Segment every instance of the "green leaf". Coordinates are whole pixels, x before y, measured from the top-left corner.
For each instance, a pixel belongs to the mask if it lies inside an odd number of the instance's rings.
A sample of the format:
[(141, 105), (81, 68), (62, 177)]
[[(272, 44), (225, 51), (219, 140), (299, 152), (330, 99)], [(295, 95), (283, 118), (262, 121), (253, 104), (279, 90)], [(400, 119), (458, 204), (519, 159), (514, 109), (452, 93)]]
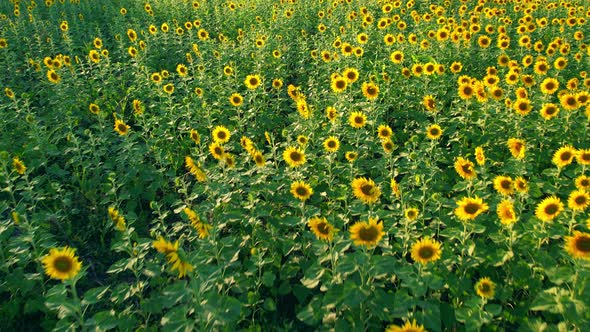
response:
[(262, 283), (267, 287), (272, 287), (276, 278), (275, 274), (270, 271), (265, 271), (263, 274), (262, 279)]
[(99, 287), (91, 289), (86, 292), (83, 297), (82, 304), (84, 305), (88, 305), (93, 304), (99, 301), (106, 293), (110, 287), (111, 286), (102, 286), (104, 287)]

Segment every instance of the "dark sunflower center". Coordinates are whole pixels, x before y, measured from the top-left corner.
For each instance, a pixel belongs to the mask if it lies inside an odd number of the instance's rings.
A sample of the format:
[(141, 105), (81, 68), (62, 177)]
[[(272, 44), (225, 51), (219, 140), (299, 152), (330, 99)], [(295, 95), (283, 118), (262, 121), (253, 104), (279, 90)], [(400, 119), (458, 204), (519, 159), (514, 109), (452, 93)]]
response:
[(256, 85), (258, 84), (258, 80), (255, 78), (251, 78), (249, 82), (251, 85)]
[(61, 256), (62, 257), (57, 257), (54, 261), (54, 266), (53, 264), (54, 269), (58, 271), (63, 273), (67, 273), (71, 271), (72, 269), (72, 261), (69, 257)]
[(590, 153), (582, 153), (581, 155), (580, 153), (580, 158), (584, 161), (590, 161)]
[(586, 254), (589, 253), (590, 253), (590, 237), (584, 236), (583, 236), (576, 239), (575, 244), (576, 249)]
[(555, 87), (553, 82), (550, 82), (546, 84), (546, 89), (551, 90), (555, 89), (553, 88)]
[(388, 130), (384, 129), (382, 129), (380, 134), (382, 135), (380, 136), (387, 137), (389, 136), (389, 134)]
[(396, 54), (394, 57), (395, 60), (397, 61), (401, 61), (401, 55), (400, 54)]
[(376, 89), (373, 87), (368, 87), (367, 89), (367, 93), (370, 95), (375, 95), (376, 93)]
[(362, 193), (365, 195), (371, 195), (373, 193), (374, 187), (370, 184), (363, 184), (360, 188)]
[(501, 180), (501, 186), (502, 188), (507, 190), (511, 189), (512, 184), (511, 181), (507, 180), (503, 180), (502, 182)]
[(295, 162), (297, 162), (301, 160), (301, 154), (298, 152), (294, 151), (290, 153), (290, 158)]
[(118, 123), (118, 130), (122, 132), (126, 132), (127, 130), (126, 126), (125, 125), (120, 123), (119, 125)]
[(261, 163), (262, 161), (262, 157), (260, 155), (256, 155), (255, 158), (255, 162), (257, 163)]
[(393, 146), (392, 142), (389, 141), (384, 143), (384, 147), (386, 150), (390, 150), (394, 147)]
[(221, 147), (215, 147), (214, 151), (216, 155), (220, 155), (223, 154), (223, 149), (222, 151)]
[(586, 187), (590, 186), (590, 180), (585, 179), (581, 181), (580, 180), (580, 185), (585, 188)]
[(528, 104), (526, 103), (520, 103), (519, 106), (519, 110), (524, 111), (526, 111), (528, 108)]
[(565, 152), (564, 152), (560, 155), (560, 159), (563, 161), (566, 161), (571, 159), (572, 157), (572, 153), (568, 151)]
[(479, 288), (482, 293), (489, 293), (491, 290), (491, 285), (489, 283), (485, 282), (483, 283), (481, 283)]
[(566, 99), (566, 103), (571, 106), (575, 105), (576, 103), (576, 99), (571, 97)]
[(464, 87), (463, 91), (465, 95), (471, 95), (473, 92), (472, 88), (468, 86)]
[(553, 215), (557, 213), (559, 209), (558, 205), (552, 203), (552, 204), (547, 205), (544, 210), (545, 213), (549, 215)]
[(327, 223), (323, 222), (321, 222), (317, 224), (317, 231), (322, 234), (324, 235), (328, 235), (330, 232), (330, 228)]
[(556, 109), (552, 107), (550, 107), (546, 109), (546, 114), (551, 115), (553, 115), (556, 111)]
[(379, 233), (376, 227), (374, 226), (367, 226), (369, 227), (364, 227), (360, 230), (358, 234), (359, 238), (363, 241), (370, 242), (376, 241)]
[(306, 196), (308, 193), (307, 189), (305, 187), (299, 186), (301, 187), (297, 187), (296, 190), (295, 190), (298, 195), (302, 196)]
[(462, 171), (467, 174), (471, 174), (472, 172), (471, 167), (468, 165), (465, 164), (461, 166)]
[(225, 132), (221, 131), (217, 134), (218, 139), (222, 140), (226, 138), (227, 137)]
[(335, 148), (336, 146), (336, 142), (334, 141), (328, 141), (327, 145), (328, 145), (329, 148)]
[(420, 248), (419, 247), (418, 255), (420, 258), (425, 259), (429, 259), (434, 256), (434, 248), (433, 248), (429, 246), (424, 246)]
[(407, 215), (408, 215), (409, 218), (415, 218), (416, 216), (416, 212), (414, 211), (408, 211)]
[(354, 122), (357, 124), (362, 124), (363, 122), (363, 118), (358, 116), (354, 118)]
[(236, 97), (234, 97), (233, 100), (234, 103), (236, 104), (240, 103), (240, 98)]
[(464, 211), (468, 214), (472, 215), (478, 212), (480, 208), (480, 205), (476, 203), (468, 203), (468, 204), (464, 206)]
[(354, 80), (356, 78), (356, 74), (354, 72), (350, 72), (347, 74), (347, 78), (351, 79), (349, 80)]
[(580, 195), (574, 198), (574, 202), (578, 205), (585, 205), (587, 202), (586, 196), (584, 195)]
[(437, 136), (439, 134), (439, 130), (437, 128), (433, 128), (430, 130), (430, 134), (433, 136)]

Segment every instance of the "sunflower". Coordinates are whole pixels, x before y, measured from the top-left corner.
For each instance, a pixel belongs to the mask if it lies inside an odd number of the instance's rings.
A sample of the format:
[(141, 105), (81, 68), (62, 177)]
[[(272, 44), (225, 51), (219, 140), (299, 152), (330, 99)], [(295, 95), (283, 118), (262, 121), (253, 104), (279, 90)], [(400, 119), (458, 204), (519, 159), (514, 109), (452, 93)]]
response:
[(514, 187), (516, 190), (517, 191), (521, 193), (525, 193), (528, 192), (528, 184), (526, 180), (522, 177), (517, 177), (514, 182)]
[(391, 138), (392, 134), (393, 133), (391, 128), (387, 125), (380, 125), (377, 130), (377, 135), (380, 140), (387, 140)]
[(227, 143), (230, 139), (231, 135), (230, 131), (225, 127), (223, 126), (216, 126), (213, 131), (212, 135), (214, 142), (221, 144)]
[(155, 83), (160, 83), (162, 81), (162, 77), (161, 74), (156, 72), (157, 73), (152, 73), (150, 76), (150, 80), (154, 82)]
[(433, 96), (431, 95), (427, 95), (423, 97), (422, 104), (428, 112), (436, 112), (436, 103)]
[(27, 168), (22, 160), (21, 161), (18, 157), (14, 157), (12, 161), (12, 164), (14, 169), (18, 174), (23, 175), (25, 172)]
[(89, 51), (89, 55), (88, 55), (90, 59), (93, 63), (97, 63), (100, 62), (100, 54), (96, 49), (95, 51), (94, 49)]
[(52, 279), (67, 280), (75, 277), (79, 273), (82, 264), (75, 255), (75, 249), (74, 249), (67, 246), (62, 248), (51, 248), (49, 254), (43, 257), (41, 261), (44, 266), (45, 273)]
[(243, 102), (243, 98), (240, 94), (236, 93), (233, 93), (229, 98), (230, 103), (234, 106), (237, 107), (241, 106)]
[(245, 79), (244, 83), (248, 89), (254, 90), (255, 89), (261, 84), (261, 79), (259, 75), (247, 75), (246, 79)]
[(340, 146), (340, 142), (337, 137), (331, 136), (325, 140), (323, 144), (324, 148), (327, 152), (337, 152)]
[(306, 162), (306, 157), (304, 152), (298, 147), (291, 146), (286, 149), (283, 153), (283, 158), (287, 163), (290, 167), (298, 167), (302, 165)]
[(359, 76), (359, 73), (357, 69), (353, 68), (348, 68), (343, 71), (342, 77), (346, 80), (348, 84), (351, 84), (357, 81)]
[(116, 119), (115, 122), (114, 126), (114, 130), (120, 135), (122, 136), (127, 134), (130, 128), (124, 121), (120, 119)]
[(311, 186), (302, 181), (296, 181), (291, 184), (290, 191), (294, 197), (301, 200), (302, 201), (304, 201), (310, 198), (313, 193), (313, 190)]
[(403, 62), (404, 58), (404, 54), (400, 51), (395, 51), (391, 53), (390, 58), (391, 61), (396, 64), (400, 64)]
[(183, 64), (178, 64), (176, 68), (176, 70), (179, 75), (179, 76), (183, 77), (187, 76), (188, 72), (188, 71), (187, 67)]
[(5, 95), (10, 99), (14, 99), (15, 97), (14, 91), (8, 87), (4, 89)]
[(590, 165), (590, 149), (579, 149), (577, 152), (576, 156), (576, 160), (578, 164), (583, 165)]
[(545, 94), (551, 94), (555, 93), (558, 89), (559, 88), (559, 84), (558, 80), (554, 78), (548, 77), (543, 80), (540, 84), (540, 88), (542, 93)]
[(335, 230), (334, 226), (327, 221), (325, 217), (314, 217), (310, 218), (307, 225), (309, 227), (319, 240), (332, 241), (334, 236)]
[(499, 87), (495, 86), (490, 88), (489, 92), (492, 99), (497, 100), (497, 101), (502, 99), (504, 95), (504, 93), (502, 89)]
[(560, 103), (565, 110), (569, 110), (570, 111), (575, 110), (580, 106), (577, 99), (575, 94), (571, 93), (566, 93), (562, 95), (561, 95), (559, 99), (560, 99)]
[(349, 230), (350, 234), (350, 239), (353, 240), (353, 243), (358, 246), (365, 246), (369, 248), (376, 246), (381, 239), (385, 233), (383, 231), (383, 224), (381, 220), (379, 223), (377, 218), (370, 218), (366, 221), (358, 222), (351, 226)]
[(193, 176), (195, 176), (199, 182), (203, 182), (207, 180), (207, 177), (205, 172), (200, 168), (198, 164), (195, 163), (193, 159), (189, 156), (185, 156), (185, 163), (186, 167)]
[(144, 110), (144, 108), (143, 104), (140, 100), (134, 99), (132, 103), (133, 108), (134, 112), (135, 115), (139, 115), (143, 114)]
[(379, 93), (379, 86), (371, 82), (367, 83), (368, 82), (364, 82), (362, 85), (361, 89), (364, 96), (369, 100), (374, 100), (378, 97)]
[(170, 242), (166, 240), (161, 236), (158, 239), (152, 242), (153, 247), (159, 252), (167, 255), (168, 253), (177, 252), (179, 244), (177, 240), (175, 243)]
[(386, 328), (385, 332), (426, 332), (423, 325), (418, 325), (415, 320), (411, 321), (407, 320), (405, 324), (401, 326), (395, 325), (390, 325)]
[(575, 180), (575, 184), (576, 188), (580, 190), (585, 190), (583, 191), (590, 189), (590, 177), (589, 177), (585, 175), (579, 175)]
[(546, 120), (549, 120), (557, 116), (560, 110), (556, 104), (550, 103), (546, 103), (544, 104), (543, 104), (541, 109), (540, 112), (541, 116)]
[(366, 123), (367, 117), (363, 112), (357, 111), (353, 111), (349, 117), (349, 124), (354, 128), (360, 128), (364, 127)]
[(384, 152), (388, 154), (392, 152), (395, 146), (392, 140), (391, 139), (381, 140), (382, 149), (383, 147)]
[(495, 293), (495, 283), (491, 281), (488, 277), (484, 277), (479, 280), (475, 285), (475, 290), (478, 296), (479, 296), (486, 299), (493, 298), (493, 297)]
[(513, 204), (508, 200), (503, 200), (499, 205), (498, 203), (497, 209), (496, 211), (501, 223), (505, 225), (510, 225), (516, 222), (517, 218), (514, 209)]
[(461, 62), (453, 62), (450, 67), (451, 72), (456, 74), (461, 72), (463, 67)]
[(252, 158), (258, 167), (261, 167), (265, 165), (266, 161), (263, 155), (260, 151), (254, 151), (256, 152), (252, 153)]
[(200, 144), (200, 135), (197, 130), (191, 129), (190, 133), (189, 135), (191, 140), (196, 144)]
[(370, 204), (376, 202), (381, 194), (379, 187), (375, 184), (373, 180), (362, 177), (361, 178), (357, 178), (352, 181), (351, 184), (354, 196), (359, 199), (366, 204)]
[(507, 145), (513, 157), (517, 159), (523, 159), (525, 155), (526, 146), (524, 141), (520, 139), (515, 138), (511, 138), (507, 140)]
[(301, 146), (305, 146), (308, 142), (309, 140), (307, 136), (303, 135), (298, 135), (296, 140), (299, 145)]
[(458, 88), (458, 93), (460, 98), (464, 100), (468, 100), (474, 95), (475, 91), (474, 87), (469, 83), (461, 83)]
[(560, 212), (564, 210), (563, 204), (559, 198), (555, 196), (551, 196), (546, 198), (541, 202), (537, 206), (535, 210), (535, 216), (545, 223), (551, 221), (560, 214)]
[(347, 80), (343, 77), (339, 75), (331, 79), (331, 87), (334, 92), (339, 93), (343, 92), (346, 89), (347, 85)]
[(457, 202), (458, 207), (454, 211), (455, 215), (462, 221), (474, 220), (477, 216), (484, 212), (488, 210), (488, 205), (480, 198), (476, 196), (475, 198), (465, 197), (458, 201)]
[(225, 154), (225, 150), (224, 150), (223, 146), (216, 142), (212, 142), (209, 146), (209, 150), (211, 154), (214, 158), (218, 160), (222, 160)]
[(458, 157), (454, 164), (454, 168), (461, 178), (468, 180), (469, 180), (475, 177), (476, 175), (473, 162), (470, 161), (462, 157)]
[(281, 89), (283, 86), (283, 81), (280, 79), (274, 79), (272, 82), (272, 87), (277, 90)]
[(571, 164), (577, 153), (576, 149), (569, 145), (560, 148), (555, 152), (553, 156), (552, 161), (557, 167), (561, 168)]
[(440, 138), (442, 135), (443, 131), (439, 125), (435, 124), (431, 125), (426, 129), (426, 134), (428, 138), (432, 140), (436, 140)]
[(502, 195), (508, 196), (513, 194), (514, 190), (514, 186), (512, 178), (508, 176), (497, 176), (494, 178), (493, 185), (495, 190)]
[(568, 207), (573, 210), (576, 211), (582, 211), (587, 208), (590, 204), (590, 194), (584, 191), (578, 190), (574, 190), (576, 191), (571, 192), (568, 198)]
[(565, 236), (565, 249), (571, 257), (578, 259), (590, 260), (590, 234), (577, 231), (574, 231), (573, 236)]
[(413, 244), (411, 248), (411, 256), (414, 261), (422, 264), (426, 264), (430, 262), (434, 262), (441, 258), (441, 243), (437, 241), (434, 241), (428, 237), (426, 237)]
[(475, 150), (475, 158), (478, 165), (481, 166), (485, 165), (486, 157), (485, 158), (485, 153), (482, 146), (478, 146)]
[(411, 221), (415, 220), (419, 215), (419, 210), (415, 208), (409, 208), (405, 210), (404, 214), (407, 219)]
[(181, 278), (187, 275), (187, 273), (193, 271), (194, 268), (193, 265), (188, 262), (180, 257), (179, 251), (175, 251), (168, 254), (166, 256), (168, 263), (172, 265), (171, 270), (174, 271), (178, 270), (179, 276), (177, 277)]
[(347, 161), (351, 163), (355, 161), (357, 159), (358, 155), (356, 152), (352, 151), (348, 151), (345, 153), (345, 157)]
[(56, 84), (60, 82), (61, 78), (55, 71), (51, 69), (52, 70), (47, 71), (47, 77), (50, 82)]
[(518, 98), (513, 104), (512, 106), (515, 111), (519, 114), (524, 116), (529, 114), (531, 112), (532, 108), (530, 100), (526, 98)]

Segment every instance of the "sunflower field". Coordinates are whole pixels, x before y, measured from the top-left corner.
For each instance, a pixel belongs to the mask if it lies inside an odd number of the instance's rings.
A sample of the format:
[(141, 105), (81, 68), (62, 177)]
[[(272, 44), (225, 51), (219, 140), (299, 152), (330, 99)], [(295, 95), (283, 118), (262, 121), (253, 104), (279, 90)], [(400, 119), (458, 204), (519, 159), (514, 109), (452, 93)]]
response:
[(0, 331), (538, 331), (590, 331), (590, 2), (581, 0), (4, 0), (0, 1)]

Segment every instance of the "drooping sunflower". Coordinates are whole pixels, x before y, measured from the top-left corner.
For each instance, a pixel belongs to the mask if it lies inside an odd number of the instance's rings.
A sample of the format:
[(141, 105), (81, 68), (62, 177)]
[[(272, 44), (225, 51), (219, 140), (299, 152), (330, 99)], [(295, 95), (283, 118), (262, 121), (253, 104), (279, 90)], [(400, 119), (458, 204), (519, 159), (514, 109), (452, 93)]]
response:
[(528, 182), (522, 177), (517, 177), (514, 182), (514, 188), (520, 193), (527, 193), (528, 191)]
[(465, 197), (458, 201), (457, 202), (458, 207), (454, 210), (454, 214), (462, 221), (474, 220), (480, 214), (487, 211), (489, 207), (481, 198), (476, 196), (473, 198), (469, 197)]
[(416, 208), (409, 208), (405, 210), (404, 214), (407, 219), (411, 221), (415, 220), (419, 215), (419, 210)]
[(454, 164), (454, 167), (459, 176), (464, 179), (469, 180), (475, 177), (476, 175), (473, 162), (470, 161), (462, 157), (458, 157)]
[(247, 75), (244, 81), (244, 83), (248, 89), (254, 90), (255, 89), (261, 84), (261, 79), (259, 75)]
[(227, 143), (230, 139), (231, 135), (230, 131), (224, 126), (216, 126), (213, 131), (212, 134), (213, 140), (218, 143), (221, 144)]
[(475, 285), (475, 290), (478, 296), (487, 299), (493, 298), (495, 293), (495, 283), (491, 281), (488, 277), (484, 277), (479, 280)]
[(67, 246), (62, 248), (51, 248), (49, 254), (43, 257), (41, 261), (44, 266), (45, 274), (53, 279), (66, 280), (73, 278), (79, 273), (82, 265), (75, 253), (76, 250)]
[(497, 209), (496, 211), (501, 223), (505, 225), (509, 225), (515, 223), (517, 219), (512, 202), (508, 200), (503, 200), (502, 202), (498, 204)]
[(507, 140), (507, 145), (513, 157), (517, 159), (523, 159), (525, 155), (526, 148), (525, 141), (520, 139), (515, 138), (511, 138)]
[(233, 93), (229, 98), (230, 103), (234, 106), (237, 107), (241, 106), (243, 102), (243, 97), (238, 93)]
[(340, 142), (337, 137), (333, 136), (329, 136), (323, 143), (324, 149), (328, 152), (337, 152), (340, 146)]
[(252, 153), (252, 158), (258, 167), (261, 167), (265, 165), (266, 161), (263, 154), (259, 151), (254, 151), (253, 155)]
[(386, 328), (385, 332), (427, 332), (423, 325), (418, 325), (415, 320), (409, 321), (408, 319), (405, 324), (401, 326), (395, 325), (390, 325)]
[(311, 197), (313, 193), (313, 190), (311, 186), (307, 184), (303, 181), (296, 181), (291, 184), (290, 191), (294, 197), (302, 201), (305, 201)]
[(411, 250), (411, 256), (414, 261), (422, 264), (426, 264), (430, 262), (434, 262), (440, 259), (442, 250), (441, 249), (441, 243), (432, 239), (428, 237), (425, 237), (412, 245)]
[(177, 251), (179, 244), (177, 240), (175, 243), (170, 242), (166, 240), (161, 236), (159, 236), (158, 239), (152, 242), (153, 247), (159, 252), (165, 254), (169, 254), (169, 253)]
[(385, 233), (383, 231), (383, 224), (381, 220), (379, 223), (377, 218), (370, 218), (366, 221), (358, 222), (351, 226), (349, 230), (350, 235), (350, 239), (353, 240), (354, 245), (361, 246), (365, 246), (369, 248), (376, 246), (382, 238)]
[(183, 278), (185, 276), (194, 269), (193, 265), (181, 257), (180, 250), (169, 253), (166, 257), (169, 264), (171, 264), (171, 271), (178, 271), (179, 278)]
[(514, 190), (514, 186), (512, 178), (508, 176), (503, 176), (499, 175), (501, 176), (496, 176), (493, 181), (493, 185), (495, 190), (502, 195), (504, 195), (508, 196), (513, 194)]
[(378, 96), (380, 91), (379, 86), (371, 82), (364, 82), (362, 85), (361, 89), (364, 96), (369, 100), (375, 100)]
[(576, 259), (590, 260), (590, 234), (578, 231), (574, 231), (573, 236), (565, 236), (565, 249), (570, 256)]
[(353, 111), (349, 117), (349, 124), (354, 128), (360, 128), (364, 127), (366, 123), (367, 117), (363, 112), (357, 111)]
[(579, 149), (577, 152), (576, 156), (576, 160), (578, 164), (583, 165), (590, 165), (590, 149)]
[(325, 217), (314, 217), (310, 218), (307, 225), (316, 236), (318, 240), (332, 241), (334, 235), (336, 231), (333, 225), (329, 223)]
[(535, 210), (535, 216), (545, 223), (551, 221), (561, 213), (564, 209), (563, 204), (559, 198), (555, 196), (551, 196), (546, 198), (538, 204)]
[(366, 204), (371, 204), (375, 202), (379, 199), (381, 192), (379, 188), (372, 179), (368, 179), (364, 177), (360, 177), (353, 180), (351, 184), (354, 196), (359, 199)]
[(436, 103), (434, 97), (431, 95), (425, 95), (422, 100), (422, 104), (428, 112), (436, 112)]
[(23, 175), (25, 172), (27, 168), (22, 160), (21, 161), (18, 157), (14, 157), (12, 161), (12, 165), (14, 170), (20, 175)]
[(216, 142), (212, 142), (209, 146), (209, 150), (211, 154), (214, 158), (218, 160), (222, 160), (225, 154), (225, 150), (224, 150), (223, 146)]
[(568, 207), (573, 210), (576, 211), (581, 211), (585, 210), (589, 205), (590, 207), (590, 194), (587, 192), (580, 190), (576, 190), (572, 192), (571, 192), (568, 198)]
[(130, 128), (130, 126), (126, 124), (123, 120), (119, 119), (116, 119), (115, 122), (114, 126), (114, 130), (120, 135), (122, 136), (127, 134)]
[(475, 157), (477, 164), (481, 166), (485, 165), (486, 160), (485, 153), (482, 146), (478, 146), (475, 150)]
[(283, 158), (287, 163), (290, 167), (298, 167), (306, 163), (306, 158), (305, 154), (302, 149), (298, 148), (300, 147), (291, 146), (286, 149), (283, 153)]
[(571, 164), (577, 153), (576, 149), (569, 145), (567, 145), (558, 149), (554, 154), (552, 158), (552, 162), (558, 167), (561, 168)]
[(196, 144), (200, 144), (200, 135), (197, 130), (191, 129), (190, 133), (189, 135), (191, 140)]
[(439, 139), (442, 135), (443, 131), (441, 127), (439, 125), (435, 124), (431, 125), (426, 129), (426, 134), (429, 139), (434, 140)]
[(196, 164), (193, 159), (189, 156), (185, 156), (185, 163), (186, 167), (192, 175), (196, 177), (196, 178), (199, 182), (203, 182), (207, 180), (207, 176), (205, 172), (200, 168), (200, 165)]
[(393, 132), (389, 125), (380, 125), (377, 130), (377, 135), (380, 140), (385, 140), (390, 139), (393, 133)]

